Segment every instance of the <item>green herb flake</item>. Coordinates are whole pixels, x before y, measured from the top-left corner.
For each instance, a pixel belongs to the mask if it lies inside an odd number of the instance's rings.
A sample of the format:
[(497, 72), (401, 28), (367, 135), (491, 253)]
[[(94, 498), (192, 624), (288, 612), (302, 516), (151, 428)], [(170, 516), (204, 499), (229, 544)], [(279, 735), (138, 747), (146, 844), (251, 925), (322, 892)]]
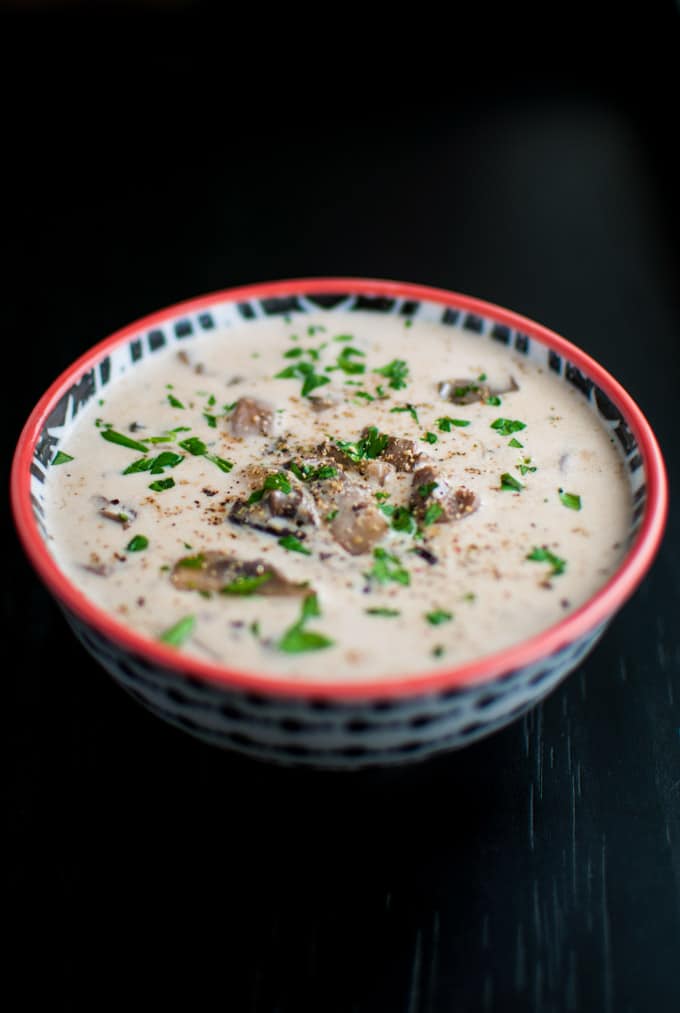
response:
[(415, 422), (419, 425), (419, 419), (417, 411), (413, 405), (409, 403), (402, 406), (396, 406), (390, 409), (390, 413), (399, 413), (408, 412)]
[(399, 610), (386, 607), (376, 607), (370, 608), (364, 610), (366, 614), (374, 616), (387, 617), (395, 617), (401, 614)]
[(208, 453), (204, 455), (207, 460), (216, 465), (219, 469), (225, 473), (230, 472), (234, 466), (232, 462), (229, 461), (211, 453)]
[(230, 595), (248, 596), (258, 593), (261, 586), (271, 579), (273, 573), (266, 571), (260, 574), (252, 576), (243, 576), (235, 578), (235, 580), (224, 586), (220, 589), (220, 593)]
[(551, 575), (559, 575), (564, 573), (567, 564), (565, 560), (557, 556), (544, 547), (534, 547), (532, 551), (525, 558), (528, 560), (536, 562), (546, 562), (552, 567), (551, 571)]
[(334, 336), (333, 341), (338, 342), (350, 342), (354, 340), (353, 335), (344, 334)]
[(365, 371), (365, 364), (352, 361), (352, 357), (366, 357), (364, 352), (352, 346), (345, 346), (337, 357), (335, 366), (328, 369), (340, 369), (345, 373), (350, 375), (363, 374)]
[(330, 523), (334, 520), (338, 513), (338, 509), (333, 509), (333, 510), (329, 512), (326, 516), (326, 521)]
[(308, 556), (312, 555), (311, 551), (300, 541), (295, 537), (291, 535), (284, 535), (278, 539), (278, 544), (285, 549), (289, 551), (294, 551)]
[(445, 610), (437, 609), (425, 614), (425, 619), (432, 625), (436, 626), (447, 622), (453, 619), (453, 614)]
[(385, 377), (389, 380), (389, 386), (393, 389), (402, 389), (406, 387), (409, 376), (409, 369), (408, 364), (403, 360), (399, 359), (395, 359), (383, 367), (374, 369), (373, 372), (377, 373)]
[(354, 398), (360, 398), (367, 402), (371, 402), (375, 400), (374, 396), (373, 396), (367, 392), (362, 390), (363, 391), (357, 391)]
[(404, 322), (404, 326), (405, 328), (409, 328), (413, 326), (413, 320), (409, 318), (407, 318)]
[(144, 453), (147, 453), (147, 447), (142, 443), (132, 439), (124, 434), (118, 432), (109, 428), (101, 430), (100, 436), (109, 442)]
[(315, 373), (313, 364), (308, 362), (297, 362), (276, 374), (274, 378), (295, 378), (303, 380), (303, 385), (301, 391), (302, 396), (307, 396), (315, 389), (320, 386), (330, 382), (330, 378)]
[(304, 354), (303, 349), (298, 346), (291, 348), (284, 353), (284, 358), (298, 358)]
[(428, 497), (438, 486), (438, 482), (434, 481), (433, 482), (425, 483), (419, 486), (418, 487), (418, 494), (424, 499)]
[(75, 460), (72, 456), (62, 451), (57, 451), (57, 452), (51, 463), (53, 465), (61, 465), (69, 462)]
[(426, 527), (436, 522), (438, 518), (442, 515), (444, 511), (441, 505), (435, 502), (430, 504), (425, 512), (423, 519), (423, 526)]
[(282, 473), (274, 473), (267, 476), (261, 488), (253, 492), (250, 496), (247, 502), (250, 505), (259, 502), (267, 491), (272, 490), (277, 490), (289, 495), (291, 491), (291, 486), (287, 477)]
[(562, 505), (571, 510), (580, 511), (582, 505), (580, 495), (566, 492), (561, 487), (558, 491), (559, 498)]
[(520, 492), (524, 487), (518, 480), (508, 473), (502, 473), (500, 481), (500, 490), (507, 491)]
[(492, 406), (500, 406), (502, 403), (501, 398), (495, 395), (491, 395), (485, 400), (485, 404)]
[(175, 481), (172, 477), (166, 479), (158, 480), (150, 484), (148, 488), (156, 492), (161, 492), (169, 489), (175, 486)]
[(184, 409), (185, 407), (183, 403), (172, 394), (168, 394), (167, 399), (170, 405), (175, 408), (180, 409)]
[(141, 551), (147, 548), (149, 544), (149, 541), (147, 537), (143, 535), (135, 535), (126, 546), (126, 550), (130, 552), (136, 552)]
[(436, 419), (438, 430), (450, 433), (452, 425), (459, 428), (464, 428), (470, 425), (470, 421), (462, 419), (452, 418), (447, 416)]
[(371, 570), (365, 576), (380, 583), (396, 582), (407, 587), (410, 583), (410, 574), (401, 564), (397, 556), (389, 553), (382, 547), (378, 547), (373, 550), (374, 562)]
[(433, 444), (438, 441), (438, 437), (433, 432), (427, 431), (421, 438), (421, 442), (426, 442), (429, 444)]
[(210, 428), (217, 428), (217, 419), (214, 415), (207, 413), (203, 413), (203, 417), (207, 423)]
[(173, 647), (180, 647), (189, 639), (193, 632), (196, 624), (196, 618), (192, 614), (184, 617), (160, 635), (159, 640)]
[(519, 463), (517, 466), (518, 469), (523, 476), (529, 473), (534, 473), (538, 468), (529, 464), (531, 458), (528, 457), (523, 460), (525, 461)]
[(313, 468), (303, 463), (299, 464), (294, 461), (290, 463), (290, 469), (297, 478), (302, 481), (329, 480), (337, 475), (337, 467), (330, 465), (323, 465), (317, 468)]
[(526, 428), (526, 424), (519, 420), (514, 420), (503, 418), (498, 418), (490, 424), (490, 428), (494, 429), (502, 436), (509, 436), (514, 433), (522, 430)]
[(515, 448), (522, 449), (523, 449), (523, 444), (513, 437), (509, 442), (508, 446)]
[(319, 617), (321, 613), (316, 594), (310, 594), (304, 599), (298, 621), (285, 631), (278, 643), (279, 650), (289, 653), (299, 653), (327, 648), (335, 644), (331, 639), (320, 633), (306, 630), (304, 626), (309, 619)]
[(438, 658), (442, 657), (445, 653), (445, 649), (443, 645), (437, 645), (432, 649), (431, 653), (433, 657)]
[(370, 426), (362, 440), (354, 442), (338, 440), (334, 441), (340, 450), (354, 462), (366, 459), (374, 459), (380, 456), (385, 449), (389, 440), (389, 436), (385, 434), (380, 434), (376, 426)]
[(207, 445), (197, 437), (191, 437), (179, 442), (179, 446), (193, 456), (201, 456), (207, 453)]

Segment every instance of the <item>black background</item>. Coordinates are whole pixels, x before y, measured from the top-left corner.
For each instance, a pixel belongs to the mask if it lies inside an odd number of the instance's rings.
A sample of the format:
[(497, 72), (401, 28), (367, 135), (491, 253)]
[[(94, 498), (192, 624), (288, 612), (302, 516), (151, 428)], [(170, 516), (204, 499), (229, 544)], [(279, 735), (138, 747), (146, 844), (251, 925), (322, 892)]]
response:
[[(508, 306), (564, 334), (602, 362), (636, 398), (658, 434), (673, 484), (678, 467), (680, 201), (676, 150), (680, 16), (674, 3), (654, 2), (639, 10), (606, 5), (544, 9), (465, 7), (368, 17), (368, 10), (222, 11), (207, 3), (176, 3), (164, 14), (140, 4), (15, 5), (1, 16), (4, 295), (1, 306), (5, 358), (6, 464), (33, 403), (71, 359), (120, 326), (177, 300), (242, 283), (301, 276), (356, 275), (399, 279), (446, 287)], [(147, 714), (89, 660), (30, 570), (8, 525), (4, 612), (5, 877), (6, 989), (21, 988), (11, 1009), (29, 1009), (40, 991), (52, 1010), (152, 1007), (179, 1000), (185, 1008), (274, 1013), (439, 1013), (445, 1011), (673, 1011), (680, 1007), (680, 678), (678, 524), (672, 509), (667, 535), (653, 569), (586, 663), (526, 719), (475, 745), (416, 767), (348, 775), (275, 769), (204, 746)]]

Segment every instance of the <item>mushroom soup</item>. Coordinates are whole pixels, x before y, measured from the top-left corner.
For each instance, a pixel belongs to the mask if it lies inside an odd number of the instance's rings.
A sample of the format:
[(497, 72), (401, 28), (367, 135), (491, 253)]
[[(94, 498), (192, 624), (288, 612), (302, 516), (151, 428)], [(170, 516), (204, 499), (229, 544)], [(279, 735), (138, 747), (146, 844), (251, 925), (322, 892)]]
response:
[(614, 572), (624, 556), (633, 506), (623, 458), (605, 426), (573, 385), (562, 382), (537, 361), (462, 328), (359, 311), (261, 319), (204, 334), (181, 346), (168, 346), (107, 386), (104, 400), (90, 402), (67, 435), (48, 472), (47, 497), (51, 548), (65, 573), (91, 600), (137, 631), (204, 660), (243, 670), (310, 679), (374, 679), (458, 665), (519, 642), (549, 627), (584, 603)]

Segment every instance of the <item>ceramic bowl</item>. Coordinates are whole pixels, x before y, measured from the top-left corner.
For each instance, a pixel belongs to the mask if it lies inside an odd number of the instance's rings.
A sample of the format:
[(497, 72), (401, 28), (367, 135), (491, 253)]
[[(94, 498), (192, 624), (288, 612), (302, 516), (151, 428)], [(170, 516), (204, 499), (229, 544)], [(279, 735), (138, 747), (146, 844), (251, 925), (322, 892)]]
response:
[[(70, 626), (87, 650), (130, 695), (162, 719), (211, 744), (277, 763), (345, 768), (412, 762), (439, 752), (459, 748), (513, 721), (552, 691), (590, 652), (614, 615), (633, 593), (655, 559), (664, 530), (667, 510), (667, 485), (662, 455), (648, 423), (625, 389), (586, 353), (549, 329), (506, 309), (468, 296), (414, 284), (354, 278), (316, 278), (261, 284), (218, 292), (175, 305), (138, 321), (97, 344), (63, 372), (36, 405), (20, 437), (13, 464), (11, 490), (16, 527), (31, 565), (59, 604)], [(443, 327), (455, 324), (540, 363), (561, 382), (575, 386), (603, 426), (611, 431), (624, 458), (633, 496), (628, 550), (617, 572), (586, 604), (535, 637), (463, 666), (370, 684), (316, 682), (304, 684), (236, 671), (202, 662), (136, 633), (85, 598), (59, 568), (49, 548), (50, 517), (45, 507), (44, 484), (46, 472), (84, 404), (106, 392), (107, 384), (168, 345), (187, 347), (194, 337), (224, 324), (239, 325), (239, 335), (261, 316), (295, 313), (329, 314), (355, 310), (440, 321)]]

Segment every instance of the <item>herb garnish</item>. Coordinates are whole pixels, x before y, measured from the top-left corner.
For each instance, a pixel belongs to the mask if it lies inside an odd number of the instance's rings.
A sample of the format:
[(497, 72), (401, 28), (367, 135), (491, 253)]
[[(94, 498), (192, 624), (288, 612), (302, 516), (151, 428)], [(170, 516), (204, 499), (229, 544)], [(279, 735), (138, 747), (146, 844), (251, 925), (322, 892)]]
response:
[(518, 480), (508, 473), (502, 473), (500, 481), (500, 489), (506, 491), (521, 492), (524, 487)]
[(131, 474), (148, 471), (152, 474), (162, 474), (165, 468), (174, 468), (184, 460), (184, 456), (170, 451), (164, 451), (153, 458), (143, 457), (132, 462), (127, 468), (123, 470), (122, 475)]
[(399, 413), (408, 412), (416, 423), (419, 424), (419, 420), (417, 412), (415, 408), (412, 404), (408, 403), (402, 406), (397, 406), (390, 409), (390, 413)]
[(278, 539), (278, 544), (287, 550), (297, 552), (306, 555), (312, 555), (311, 551), (299, 540), (294, 535), (284, 535)]
[(245, 596), (255, 594), (263, 584), (270, 580), (272, 576), (271, 572), (265, 571), (263, 573), (251, 576), (241, 576), (236, 578), (231, 582), (220, 589), (220, 593), (225, 594), (231, 594)]
[(210, 428), (217, 428), (217, 419), (214, 415), (204, 412), (203, 417), (207, 423)]
[(337, 476), (337, 468), (330, 465), (325, 465), (315, 468), (303, 463), (299, 464), (295, 462), (291, 462), (289, 466), (294, 475), (301, 481), (309, 481), (326, 480)]
[(525, 558), (528, 560), (538, 562), (547, 562), (552, 566), (551, 575), (561, 575), (565, 570), (567, 565), (565, 560), (557, 556), (544, 547), (535, 547)]
[(393, 389), (402, 389), (407, 386), (407, 381), (409, 377), (409, 369), (408, 364), (403, 360), (399, 359), (395, 359), (383, 367), (374, 369), (373, 372), (377, 373), (389, 379), (389, 386)]
[(453, 418), (446, 416), (437, 419), (436, 421), (440, 431), (449, 432), (451, 431), (451, 426), (459, 427), (462, 428), (470, 425), (470, 421), (468, 420)]
[(428, 431), (421, 437), (421, 441), (426, 442), (429, 444), (433, 444), (438, 441), (438, 437), (433, 433)]
[(179, 621), (160, 635), (159, 639), (163, 642), (174, 647), (179, 647), (192, 635), (196, 622), (196, 618), (192, 615), (188, 615), (179, 620)]
[(100, 435), (109, 442), (142, 452), (146, 453), (148, 448), (143, 444), (129, 437), (110, 428), (101, 430)]
[(346, 334), (342, 334), (334, 337), (332, 341), (339, 342), (348, 342), (353, 340), (353, 336)]
[(385, 434), (380, 434), (376, 426), (372, 426), (367, 429), (365, 437), (358, 441), (354, 442), (338, 440), (334, 441), (340, 450), (355, 463), (364, 459), (375, 459), (384, 451), (389, 440), (389, 436)]
[(400, 611), (398, 610), (386, 607), (376, 607), (374, 608), (369, 608), (364, 610), (366, 614), (371, 615), (385, 617), (395, 617), (400, 615)]
[(60, 465), (75, 460), (72, 456), (62, 451), (58, 451), (50, 464), (55, 465)]
[(184, 409), (184, 404), (180, 401), (172, 394), (168, 394), (167, 399), (169, 403), (172, 407), (180, 409)]
[(175, 482), (173, 478), (169, 478), (155, 481), (147, 487), (153, 491), (160, 492), (169, 489), (175, 486)]
[(490, 395), (485, 402), (487, 405), (496, 406), (500, 406), (502, 403), (500, 397), (494, 395)]
[(378, 505), (380, 510), (384, 515), (390, 519), (390, 526), (394, 530), (410, 534), (416, 533), (417, 529), (417, 524), (415, 519), (408, 508), (404, 506), (394, 506), (390, 504), (383, 503)]
[(382, 547), (376, 547), (373, 551), (374, 563), (371, 571), (365, 574), (367, 578), (376, 580), (380, 583), (386, 583), (392, 581), (406, 586), (410, 585), (410, 574), (401, 564), (397, 556), (389, 553)]
[(277, 490), (289, 495), (291, 491), (291, 486), (287, 477), (282, 473), (275, 473), (267, 475), (261, 488), (252, 492), (246, 504), (251, 505), (260, 501), (267, 490)]
[(337, 357), (335, 366), (326, 367), (326, 371), (332, 371), (338, 368), (349, 375), (358, 374), (363, 374), (366, 366), (362, 363), (353, 362), (351, 357), (366, 357), (364, 352), (352, 346), (345, 346)]
[(424, 499), (428, 497), (438, 486), (438, 484), (435, 480), (431, 482), (422, 484), (423, 485), (418, 486), (418, 494)]
[(526, 424), (519, 420), (514, 420), (503, 418), (498, 418), (490, 424), (490, 428), (495, 429), (502, 436), (508, 436), (514, 433), (522, 430), (526, 428)]
[(566, 492), (560, 488), (558, 493), (561, 503), (568, 508), (577, 511), (581, 511), (581, 502), (580, 495)]
[(521, 462), (517, 466), (517, 468), (523, 476), (528, 473), (532, 473), (536, 471), (538, 467), (530, 465), (531, 458), (527, 457)]
[(431, 625), (440, 625), (453, 619), (453, 614), (447, 611), (441, 609), (437, 609), (425, 614), (425, 617)]
[(423, 519), (423, 526), (425, 527), (435, 523), (440, 516), (445, 512), (439, 503), (434, 502), (429, 505), (426, 510)]
[(191, 437), (179, 442), (179, 447), (183, 449), (194, 456), (200, 456), (206, 454), (208, 447), (203, 441), (196, 437)]
[(141, 551), (147, 548), (149, 544), (149, 541), (147, 537), (143, 535), (135, 535), (126, 546), (126, 550), (130, 552), (136, 552)]
[(329, 638), (322, 634), (306, 630), (304, 626), (309, 619), (319, 617), (321, 613), (318, 603), (317, 595), (313, 592), (303, 600), (300, 616), (295, 624), (285, 631), (277, 646), (281, 650), (288, 653), (298, 653), (322, 649), (333, 646), (334, 642)]
[(313, 364), (309, 362), (297, 362), (276, 374), (274, 378), (297, 378), (303, 380), (303, 385), (301, 391), (302, 396), (307, 396), (316, 388), (330, 382), (330, 378), (319, 374), (315, 373)]
[(193, 569), (200, 569), (205, 562), (205, 558), (204, 554), (200, 553), (196, 555), (188, 557), (184, 557), (178, 561), (177, 565), (184, 568)]
[(523, 449), (523, 444), (513, 437), (510, 441), (509, 440), (508, 446), (515, 448)]

